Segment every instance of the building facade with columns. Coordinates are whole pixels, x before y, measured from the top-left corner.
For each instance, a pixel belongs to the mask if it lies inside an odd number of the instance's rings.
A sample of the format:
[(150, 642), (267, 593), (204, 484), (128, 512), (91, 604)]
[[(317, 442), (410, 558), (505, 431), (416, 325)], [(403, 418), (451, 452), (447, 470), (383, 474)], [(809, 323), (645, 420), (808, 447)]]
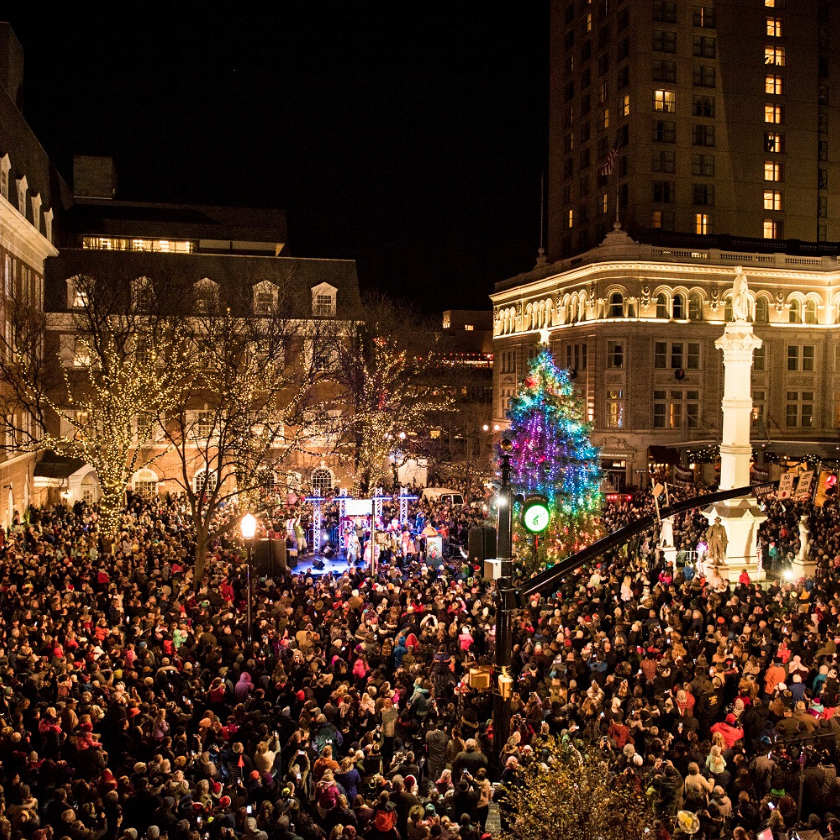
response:
[(739, 265), (748, 278), (752, 325), (762, 344), (755, 352), (751, 375), (753, 407), (751, 432), (755, 466), (762, 478), (771, 460), (809, 455), (831, 460), (840, 457), (840, 266), (837, 256), (668, 247), (637, 243), (621, 229), (615, 229), (597, 247), (570, 259), (537, 265), (535, 269), (498, 283), (491, 297), (494, 309), (494, 422), (503, 427), (509, 400), (538, 350), (539, 330), (548, 328), (551, 348), (559, 365), (569, 370), (584, 400), (595, 443), (601, 448), (607, 487), (644, 486), (652, 464), (677, 461), (705, 481), (715, 480), (713, 464), (699, 465), (699, 460), (712, 460), (723, 431), (723, 357), (715, 343), (732, 317), (732, 285)]

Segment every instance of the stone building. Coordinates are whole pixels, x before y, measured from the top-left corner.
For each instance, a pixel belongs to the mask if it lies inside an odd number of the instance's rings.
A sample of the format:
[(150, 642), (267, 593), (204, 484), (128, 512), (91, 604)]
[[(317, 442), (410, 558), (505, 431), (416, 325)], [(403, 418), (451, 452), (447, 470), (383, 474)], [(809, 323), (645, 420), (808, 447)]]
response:
[(575, 257), (548, 264), (498, 283), (491, 297), (494, 308), (494, 422), (503, 426), (509, 398), (515, 394), (529, 358), (537, 353), (539, 330), (549, 329), (550, 345), (558, 363), (569, 370), (584, 400), (609, 487), (644, 486), (651, 464), (678, 463), (704, 480), (713, 481), (713, 454), (721, 435), (722, 357), (713, 345), (731, 316), (731, 287), (738, 266), (742, 266), (749, 280), (755, 330), (764, 345), (755, 355), (752, 376), (754, 462), (758, 470), (786, 455), (795, 458), (811, 455), (826, 459), (840, 459), (840, 262), (836, 256), (734, 251), (717, 248), (690, 249), (640, 244), (619, 228), (609, 233), (601, 245)]

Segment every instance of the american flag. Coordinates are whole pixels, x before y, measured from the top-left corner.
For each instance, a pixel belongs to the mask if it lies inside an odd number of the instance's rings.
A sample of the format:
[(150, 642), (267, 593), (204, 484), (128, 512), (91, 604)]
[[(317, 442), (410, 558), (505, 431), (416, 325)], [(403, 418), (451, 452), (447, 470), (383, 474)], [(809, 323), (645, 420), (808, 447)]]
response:
[(615, 141), (606, 161), (599, 170), (599, 174), (602, 176), (607, 176), (611, 174), (618, 156), (618, 151), (619, 147), (618, 142), (618, 136)]

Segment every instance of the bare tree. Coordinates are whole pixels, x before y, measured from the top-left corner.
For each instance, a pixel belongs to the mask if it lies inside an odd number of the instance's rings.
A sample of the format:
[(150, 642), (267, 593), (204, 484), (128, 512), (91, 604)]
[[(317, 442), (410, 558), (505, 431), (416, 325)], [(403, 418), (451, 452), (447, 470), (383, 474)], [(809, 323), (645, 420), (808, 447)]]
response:
[(295, 317), (291, 290), (277, 287), (277, 298), (263, 311), (252, 313), (249, 300), (205, 300), (192, 302), (199, 314), (189, 320), (197, 371), (184, 386), (176, 407), (168, 412), (161, 425), (164, 438), (178, 460), (178, 483), (188, 502), (196, 541), (194, 579), (198, 586), (205, 573), (208, 548), (213, 539), (237, 526), (234, 517), (223, 514), (233, 505), (256, 510), (266, 474), (274, 473), (307, 447), (323, 428), (322, 421), (336, 403), (320, 364), (319, 322)]

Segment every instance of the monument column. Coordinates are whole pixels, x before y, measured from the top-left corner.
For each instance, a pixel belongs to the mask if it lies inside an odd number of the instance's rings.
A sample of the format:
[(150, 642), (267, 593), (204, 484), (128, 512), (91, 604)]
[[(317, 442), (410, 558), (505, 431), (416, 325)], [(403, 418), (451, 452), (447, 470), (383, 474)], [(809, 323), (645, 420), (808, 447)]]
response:
[[(722, 351), (724, 363), (723, 426), (720, 448), (720, 490), (726, 490), (749, 485), (752, 448), (750, 439), (752, 422), (751, 374), (754, 350), (762, 346), (762, 341), (754, 333), (749, 317), (753, 308), (748, 296), (747, 281), (742, 269), (738, 267), (733, 289), (733, 321), (725, 325), (724, 335), (715, 342), (716, 348)], [(725, 551), (725, 562), (719, 564), (720, 575), (736, 582), (741, 572), (745, 567), (753, 580), (764, 580), (764, 572), (758, 567), (757, 546), (758, 527), (766, 518), (753, 496), (712, 505), (703, 512), (712, 527), (716, 517), (720, 518), (728, 539)]]

